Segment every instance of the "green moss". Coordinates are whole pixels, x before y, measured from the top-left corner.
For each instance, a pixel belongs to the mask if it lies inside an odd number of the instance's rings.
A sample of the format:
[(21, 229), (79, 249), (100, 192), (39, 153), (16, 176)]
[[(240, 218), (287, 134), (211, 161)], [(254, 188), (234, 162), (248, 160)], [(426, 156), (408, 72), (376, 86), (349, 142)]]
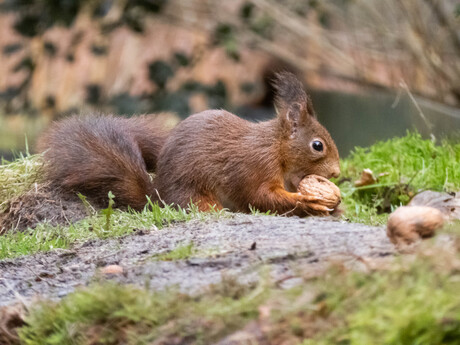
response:
[[(449, 191), (458, 191), (460, 187), (460, 143), (446, 140), (436, 144), (430, 140), (424, 140), (418, 133), (408, 133), (405, 137), (379, 142), (368, 148), (356, 148), (347, 159), (342, 160), (341, 165), (342, 175), (339, 181), (346, 210), (346, 217), (352, 221), (373, 224), (384, 224), (387, 218), (386, 214), (399, 206), (407, 203), (414, 194), (422, 190)], [(354, 181), (358, 180), (363, 169), (371, 169), (378, 181), (375, 185), (360, 187), (354, 187)]]
[(238, 299), (226, 295), (206, 294), (200, 297), (192, 297), (172, 291), (166, 292), (152, 292), (141, 288), (106, 283), (81, 290), (71, 294), (58, 303), (45, 302), (36, 305), (26, 319), (26, 326), (19, 331), (22, 344), (63, 344), (149, 344), (155, 341), (159, 343), (184, 343), (207, 344), (219, 337), (245, 324), (248, 320), (257, 316), (257, 307), (265, 298), (264, 289), (255, 289)]
[(161, 254), (154, 256), (154, 259), (160, 261), (166, 261), (185, 260), (189, 258), (196, 252), (193, 243), (192, 243), (185, 245), (181, 245), (170, 251), (166, 253)]
[(40, 182), (42, 162), (41, 155), (33, 155), (33, 156), (27, 154), (21, 156), (13, 162), (8, 162), (1, 159), (0, 172), (0, 212), (5, 210), (7, 202), (13, 197), (21, 195), (31, 189), (36, 182)]

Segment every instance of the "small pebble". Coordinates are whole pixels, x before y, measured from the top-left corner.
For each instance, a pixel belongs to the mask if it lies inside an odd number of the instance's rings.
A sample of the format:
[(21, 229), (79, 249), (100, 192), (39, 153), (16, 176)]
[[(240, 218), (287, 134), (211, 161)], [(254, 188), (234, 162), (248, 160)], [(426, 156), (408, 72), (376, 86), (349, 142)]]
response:
[(122, 267), (118, 265), (108, 265), (101, 269), (101, 273), (106, 274), (122, 274), (123, 272), (123, 267)]

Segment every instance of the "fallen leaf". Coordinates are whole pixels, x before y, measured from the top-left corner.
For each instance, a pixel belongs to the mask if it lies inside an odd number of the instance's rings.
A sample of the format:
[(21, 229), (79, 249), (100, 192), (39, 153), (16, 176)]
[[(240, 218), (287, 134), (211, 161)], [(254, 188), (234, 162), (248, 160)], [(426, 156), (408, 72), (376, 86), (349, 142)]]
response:
[(354, 183), (356, 187), (360, 187), (370, 185), (375, 184), (377, 181), (373, 174), (372, 170), (368, 169), (363, 169), (360, 179), (354, 182)]

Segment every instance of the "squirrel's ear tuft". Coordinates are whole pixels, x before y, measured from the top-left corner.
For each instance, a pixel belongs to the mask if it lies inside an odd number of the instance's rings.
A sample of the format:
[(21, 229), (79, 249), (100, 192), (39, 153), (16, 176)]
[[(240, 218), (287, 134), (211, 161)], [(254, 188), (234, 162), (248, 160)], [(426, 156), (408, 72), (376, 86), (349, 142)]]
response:
[(275, 75), (273, 82), (273, 86), (275, 90), (275, 107), (278, 115), (287, 115), (291, 107), (296, 104), (297, 111), (300, 105), (300, 111), (305, 113), (305, 115), (316, 117), (313, 109), (312, 102), (305, 92), (302, 84), (293, 73), (287, 72), (280, 72)]
[(303, 124), (303, 121), (305, 117), (305, 110), (300, 103), (293, 103), (286, 109), (281, 113), (278, 114), (285, 126), (289, 131), (290, 138), (296, 137), (298, 127)]

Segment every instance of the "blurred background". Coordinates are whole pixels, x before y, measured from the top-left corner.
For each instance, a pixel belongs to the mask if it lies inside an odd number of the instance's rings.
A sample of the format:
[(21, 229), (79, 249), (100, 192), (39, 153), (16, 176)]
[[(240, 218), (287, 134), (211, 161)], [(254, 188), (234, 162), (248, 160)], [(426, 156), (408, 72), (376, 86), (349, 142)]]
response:
[(303, 80), (311, 96), (320, 120), (330, 131), (344, 157), (355, 146), (367, 146), (378, 140), (405, 134), (407, 130), (418, 130), (425, 136), (443, 137), (460, 130), (460, 3), (456, 0), (237, 0), (230, 1), (186, 0), (0, 0), (0, 156), (10, 159), (18, 152), (33, 148), (38, 134), (53, 120), (74, 113), (114, 113), (129, 116), (142, 113), (164, 112), (165, 121), (173, 123), (193, 113), (210, 108), (223, 108), (256, 122), (274, 116), (270, 81), (275, 71), (290, 70)]

